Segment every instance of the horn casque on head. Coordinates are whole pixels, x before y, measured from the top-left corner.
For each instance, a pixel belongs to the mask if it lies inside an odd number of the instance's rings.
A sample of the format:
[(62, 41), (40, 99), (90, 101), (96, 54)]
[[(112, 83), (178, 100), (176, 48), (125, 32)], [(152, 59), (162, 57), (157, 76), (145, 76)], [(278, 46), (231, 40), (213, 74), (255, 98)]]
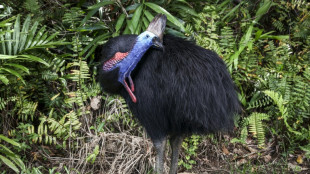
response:
[(159, 14), (154, 17), (154, 18), (150, 23), (146, 31), (152, 32), (153, 33), (160, 38), (161, 42), (163, 41), (163, 36), (166, 24), (167, 17), (163, 14)]

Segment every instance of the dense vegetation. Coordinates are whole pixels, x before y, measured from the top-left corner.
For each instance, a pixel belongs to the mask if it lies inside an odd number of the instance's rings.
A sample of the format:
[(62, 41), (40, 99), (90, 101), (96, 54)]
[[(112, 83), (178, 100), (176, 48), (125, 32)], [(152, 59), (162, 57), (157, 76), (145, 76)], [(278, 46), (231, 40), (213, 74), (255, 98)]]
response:
[[(305, 0), (274, 1), (266, 0), (215, 0), (207, 0), (203, 2), (190, 0), (164, 0), (160, 1), (130, 0), (10, 0), (0, 3), (0, 123), (1, 127), (0, 138), (0, 161), (1, 173), (19, 172), (28, 173), (78, 173), (97, 172), (112, 173), (118, 172), (131, 173), (152, 173), (153, 155), (151, 151), (151, 143), (145, 137), (143, 130), (132, 116), (122, 98), (102, 93), (96, 79), (96, 62), (94, 55), (96, 47), (106, 42), (109, 38), (124, 34), (137, 34), (144, 30), (157, 13), (165, 13), (169, 19), (167, 33), (193, 40), (199, 45), (217, 52), (225, 61), (239, 91), (239, 97), (243, 107), (243, 113), (236, 118), (234, 135), (229, 137), (221, 135), (195, 136), (187, 138), (183, 145), (183, 152), (179, 163), (182, 171), (208, 171), (203, 169), (207, 160), (208, 148), (212, 143), (220, 148), (217, 158), (226, 158), (224, 171), (249, 172), (262, 171), (279, 164), (282, 172), (291, 170), (298, 171), (309, 169), (310, 155), (310, 3)], [(241, 155), (235, 149), (238, 147), (247, 148), (250, 153)]]

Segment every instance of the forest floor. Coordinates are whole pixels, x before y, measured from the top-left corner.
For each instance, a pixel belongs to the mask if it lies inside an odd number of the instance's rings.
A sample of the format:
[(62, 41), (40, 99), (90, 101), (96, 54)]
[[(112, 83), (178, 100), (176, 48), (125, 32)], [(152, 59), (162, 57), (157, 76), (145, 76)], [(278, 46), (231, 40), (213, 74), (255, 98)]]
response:
[[(34, 145), (32, 149), (26, 152), (24, 158), (29, 159), (28, 167), (39, 167), (42, 173), (54, 173), (58, 172), (63, 173), (101, 173), (105, 174), (122, 173), (132, 173), (151, 174), (153, 171), (152, 167), (155, 162), (155, 153), (151, 142), (146, 136), (140, 137), (131, 135), (124, 133), (101, 133), (97, 135), (88, 134), (90, 136), (74, 140), (75, 147), (66, 148), (69, 150), (58, 149), (57, 146), (40, 146)], [(276, 142), (272, 141), (263, 148), (259, 148), (255, 143), (255, 140), (247, 139), (246, 144), (234, 143), (230, 143), (231, 137), (226, 135), (222, 135), (215, 138), (204, 137), (198, 145), (198, 149), (195, 150), (195, 155), (190, 156), (187, 161), (196, 161), (187, 169), (182, 165), (179, 166), (179, 173), (184, 174), (248, 173), (310, 173), (310, 161), (304, 157), (303, 152), (295, 152), (289, 155), (285, 155), (279, 152), (279, 148)], [(165, 170), (168, 171), (169, 157), (170, 149), (167, 148), (166, 156)], [(186, 161), (186, 155), (184, 148), (180, 155), (180, 160)]]
[(274, 141), (268, 144), (263, 148), (259, 148), (256, 144), (254, 140), (247, 139), (246, 144), (234, 143), (229, 143), (228, 139), (218, 142), (211, 142), (210, 139), (204, 139), (200, 146), (196, 161), (199, 162), (193, 168), (192, 173), (259, 173), (263, 173), (267, 174), (274, 173), (310, 173), (310, 163), (309, 159), (304, 158), (303, 152), (295, 152), (292, 154), (283, 153), (279, 152), (279, 148)]

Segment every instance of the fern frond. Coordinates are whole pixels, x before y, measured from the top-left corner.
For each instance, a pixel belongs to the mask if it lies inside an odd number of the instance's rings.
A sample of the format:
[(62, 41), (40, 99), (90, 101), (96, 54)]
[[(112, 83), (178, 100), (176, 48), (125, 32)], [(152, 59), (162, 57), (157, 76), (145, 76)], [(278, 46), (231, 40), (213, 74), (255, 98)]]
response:
[(33, 13), (37, 12), (40, 8), (40, 6), (38, 2), (38, 0), (26, 0), (23, 5), (24, 8)]
[[(56, 138), (63, 139), (61, 140), (66, 140), (70, 137), (75, 137), (77, 136), (75, 132), (77, 130), (79, 130), (82, 123), (80, 123), (78, 116), (75, 112), (72, 111), (65, 115), (59, 120), (54, 119), (56, 118), (51, 117), (52, 111), (51, 112), (49, 117), (43, 116), (39, 119), (41, 120), (39, 127), (38, 125), (38, 134), (39, 136), (34, 138), (35, 143), (37, 141), (41, 143), (44, 140), (45, 143), (48, 144), (56, 143)], [(49, 135), (49, 131), (53, 132), (54, 135)]]
[(263, 92), (265, 93), (265, 94), (272, 98), (274, 102), (277, 106), (281, 114), (281, 118), (285, 119), (284, 120), (284, 122), (286, 126), (289, 131), (296, 134), (297, 135), (301, 135), (301, 132), (296, 131), (289, 125), (287, 119), (288, 121), (288, 110), (286, 106), (285, 108), (285, 101), (283, 99), (282, 95), (274, 91), (267, 90)]
[(268, 120), (270, 116), (264, 113), (260, 113), (254, 112), (247, 118), (249, 125), (249, 132), (252, 133), (253, 136), (257, 138), (259, 146), (264, 146), (265, 142), (265, 132), (263, 126), (263, 120)]
[(69, 63), (68, 65), (69, 67), (73, 67), (75, 66), (79, 68), (80, 69), (75, 69), (71, 70), (70, 76), (70, 80), (71, 78), (72, 80), (77, 82), (83, 79), (85, 79), (90, 78), (89, 69), (89, 68), (86, 61), (80, 61), (78, 62)]
[(0, 97), (0, 111), (4, 109), (9, 102), (13, 102), (17, 100), (17, 96), (9, 96), (11, 97), (4, 98)]

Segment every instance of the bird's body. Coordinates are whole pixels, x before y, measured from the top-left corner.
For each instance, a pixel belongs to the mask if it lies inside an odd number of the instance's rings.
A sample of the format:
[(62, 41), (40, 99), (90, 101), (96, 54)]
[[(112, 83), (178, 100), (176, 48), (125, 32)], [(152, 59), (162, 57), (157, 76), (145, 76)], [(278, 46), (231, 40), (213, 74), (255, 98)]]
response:
[[(238, 110), (239, 104), (233, 83), (223, 61), (213, 52), (200, 47), (182, 39), (168, 35), (164, 35), (164, 50), (150, 49), (143, 57), (132, 74), (133, 81), (135, 85), (135, 93), (138, 103), (133, 103), (125, 89), (120, 87), (121, 83), (116, 83), (105, 91), (120, 90), (112, 92), (122, 95), (125, 99), (133, 113), (144, 127), (152, 139), (159, 139), (171, 134), (176, 134), (211, 133), (223, 130), (230, 130), (233, 126), (233, 115)], [(127, 35), (111, 39), (110, 43), (113, 44), (115, 49), (119, 47), (125, 47), (134, 43), (136, 35)], [(108, 58), (115, 53), (107, 42), (107, 50), (102, 49), (102, 57)], [(105, 76), (104, 72), (101, 72), (100, 80)], [(124, 52), (130, 51), (125, 49)], [(103, 84), (104, 89), (106, 84)]]
[[(177, 171), (178, 149), (182, 141), (183, 137), (193, 134), (207, 134), (225, 130), (228, 131), (233, 129), (233, 115), (239, 111), (240, 107), (237, 95), (231, 78), (222, 59), (215, 53), (198, 46), (193, 43), (180, 38), (168, 35), (163, 35), (163, 50), (150, 48), (143, 56), (131, 74), (135, 88), (136, 104), (132, 99), (128, 93), (117, 80), (120, 67), (108, 72), (99, 69), (99, 79), (104, 90), (111, 93), (119, 94), (124, 97), (130, 109), (145, 129), (152, 140), (155, 146), (157, 154), (156, 172), (162, 173), (164, 149), (166, 143), (166, 139), (169, 138), (172, 149), (172, 159), (170, 173), (173, 174)], [(102, 59), (101, 62), (105, 62), (117, 52), (128, 52), (137, 39), (137, 35), (124, 35), (112, 39), (106, 43), (97, 55)]]

